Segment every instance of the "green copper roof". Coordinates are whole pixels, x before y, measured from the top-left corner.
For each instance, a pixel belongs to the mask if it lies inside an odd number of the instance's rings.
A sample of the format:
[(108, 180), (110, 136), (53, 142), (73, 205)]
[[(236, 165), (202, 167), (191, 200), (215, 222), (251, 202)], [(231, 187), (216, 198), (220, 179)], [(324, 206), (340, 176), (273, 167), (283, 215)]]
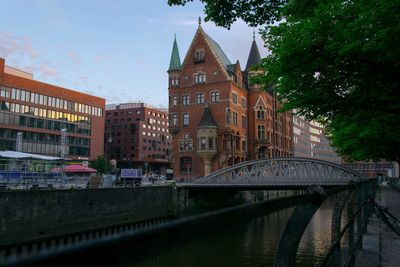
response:
[(175, 36), (172, 53), (171, 56), (170, 63), (168, 71), (177, 70), (181, 70), (181, 64), (178, 47), (176, 40), (176, 36)]

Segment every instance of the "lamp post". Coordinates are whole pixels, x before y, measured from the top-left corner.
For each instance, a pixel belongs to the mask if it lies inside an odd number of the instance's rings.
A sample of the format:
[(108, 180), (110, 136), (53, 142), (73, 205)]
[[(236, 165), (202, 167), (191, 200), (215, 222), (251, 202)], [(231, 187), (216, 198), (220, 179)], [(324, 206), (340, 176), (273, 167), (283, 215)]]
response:
[(17, 134), (16, 143), (16, 151), (18, 152), (22, 152), (22, 142), (23, 134), (22, 132), (18, 132)]
[(107, 151), (108, 143), (112, 143), (113, 139), (111, 135), (111, 133), (110, 133), (108, 138), (107, 139), (105, 143), (105, 147), (104, 162), (105, 160), (104, 167), (104, 172), (106, 175), (107, 171)]
[(65, 164), (66, 144), (67, 146), (67, 129), (63, 128), (62, 130), (61, 128), (61, 150), (60, 152), (62, 160), (62, 170), (61, 185), (61, 189), (63, 186), (64, 182)]

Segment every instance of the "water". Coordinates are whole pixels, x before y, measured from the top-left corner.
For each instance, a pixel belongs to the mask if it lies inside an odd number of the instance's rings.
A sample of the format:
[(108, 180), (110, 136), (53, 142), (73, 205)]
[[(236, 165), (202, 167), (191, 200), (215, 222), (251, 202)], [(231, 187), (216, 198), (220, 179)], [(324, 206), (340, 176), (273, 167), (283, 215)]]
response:
[[(294, 208), (290, 208), (257, 219), (223, 229), (215, 229), (194, 233), (187, 233), (187, 236), (173, 239), (160, 236), (149, 244), (149, 239), (120, 241), (90, 250), (81, 251), (72, 255), (68, 255), (62, 258), (56, 257), (45, 264), (41, 263), (37, 266), (78, 266), (156, 267), (161, 266), (185, 267), (244, 266), (273, 266), (280, 237)], [(327, 199), (315, 214), (304, 234), (298, 250), (296, 266), (318, 266), (326, 254), (330, 246), (331, 228), (331, 222), (334, 199)]]
[[(221, 230), (222, 229), (215, 230), (211, 229), (205, 233), (200, 234), (170, 243), (143, 254), (138, 255), (126, 248), (119, 249), (127, 250), (113, 259), (112, 266), (135, 266), (142, 267), (165, 266), (183, 267), (192, 266), (273, 266), (274, 260), (280, 237), (291, 214), (294, 209), (287, 209), (245, 223)], [(330, 246), (331, 226), (331, 220), (333, 201), (328, 199), (316, 213), (308, 227), (299, 246), (297, 261), (297, 266), (315, 266), (319, 264), (325, 255)]]

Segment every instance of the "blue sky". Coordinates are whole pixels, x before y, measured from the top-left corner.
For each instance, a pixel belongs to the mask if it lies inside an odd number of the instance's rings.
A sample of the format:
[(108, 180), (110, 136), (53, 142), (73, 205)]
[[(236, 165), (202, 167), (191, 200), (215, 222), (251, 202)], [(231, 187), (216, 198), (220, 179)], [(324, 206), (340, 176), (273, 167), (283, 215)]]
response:
[[(117, 0), (0, 0), (2, 15), (0, 19), (0, 57), (5, 58), (7, 65), (19, 68), (33, 73), (36, 80), (99, 96), (106, 99), (107, 104), (114, 103), (142, 101), (156, 106), (168, 107), (167, 72), (175, 32), (182, 61), (197, 29), (199, 16), (204, 17), (202, 4), (196, 1), (183, 7), (169, 7), (166, 0), (153, 0), (141, 1)], [(240, 21), (235, 23), (229, 31), (215, 26), (212, 22), (202, 23), (202, 27), (212, 38), (218, 42), (229, 58), (233, 62), (239, 59), (241, 66), (245, 67), (252, 39), (252, 29)], [(262, 41), (258, 35), (256, 39), (262, 56), (267, 55)]]

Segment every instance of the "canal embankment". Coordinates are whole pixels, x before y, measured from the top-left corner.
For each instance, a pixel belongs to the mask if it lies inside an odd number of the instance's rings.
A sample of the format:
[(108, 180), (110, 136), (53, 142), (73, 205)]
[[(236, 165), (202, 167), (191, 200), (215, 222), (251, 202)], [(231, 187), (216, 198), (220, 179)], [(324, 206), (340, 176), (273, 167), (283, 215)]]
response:
[(60, 237), (73, 233), (85, 232), (90, 229), (103, 229), (113, 226), (152, 220), (159, 218), (172, 217), (175, 211), (174, 200), (174, 188), (169, 186), (151, 187), (111, 188), (84, 190), (32, 190), (6, 191), (0, 192), (0, 247), (10, 244), (24, 243), (36, 240), (43, 240), (47, 238)]

